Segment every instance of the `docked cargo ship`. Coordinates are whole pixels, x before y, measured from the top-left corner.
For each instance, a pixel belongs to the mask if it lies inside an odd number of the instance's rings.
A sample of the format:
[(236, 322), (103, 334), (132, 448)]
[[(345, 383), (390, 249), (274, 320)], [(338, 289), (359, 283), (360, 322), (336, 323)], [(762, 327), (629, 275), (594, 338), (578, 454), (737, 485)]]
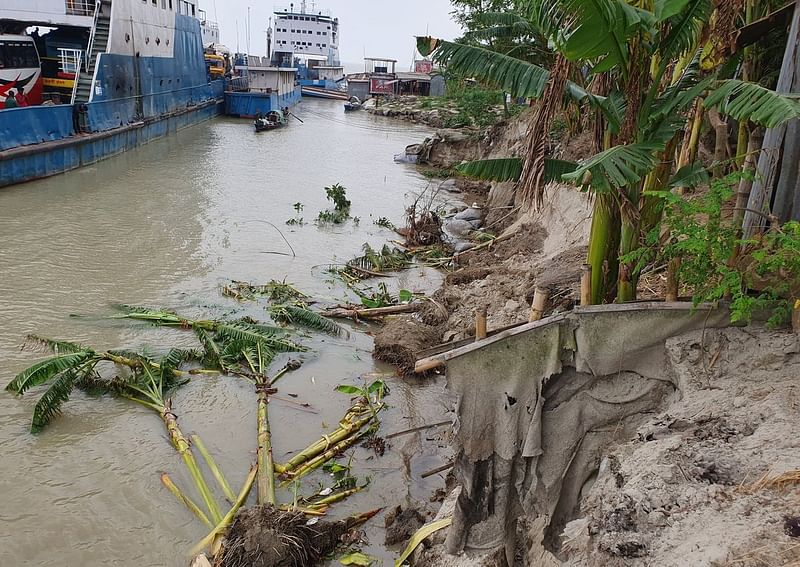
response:
[[(3, 0), (0, 13), (0, 187), (60, 173), (109, 157), (223, 113), (224, 80), (210, 80), (204, 56), (200, 12), (194, 0)], [(18, 104), (6, 102), (11, 91), (22, 93)]]
[(268, 33), (271, 64), (276, 67), (296, 69), (296, 75), (304, 96), (347, 99), (344, 84), (344, 70), (339, 57), (339, 21), (329, 10), (308, 10), (307, 2), (303, 1), (296, 8), (293, 3), (286, 7), (276, 8), (274, 15), (274, 24), (270, 24)]

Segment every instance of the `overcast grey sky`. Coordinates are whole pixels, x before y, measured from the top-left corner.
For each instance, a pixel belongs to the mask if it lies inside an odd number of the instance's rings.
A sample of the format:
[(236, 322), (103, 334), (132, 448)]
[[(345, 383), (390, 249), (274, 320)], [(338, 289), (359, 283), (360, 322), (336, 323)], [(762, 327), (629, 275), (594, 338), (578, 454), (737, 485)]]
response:
[[(430, 35), (450, 40), (460, 35), (459, 26), (450, 18), (451, 6), (448, 0), (321, 0), (316, 2), (316, 10), (329, 9), (340, 22), (340, 53), (342, 61), (350, 71), (359, 70), (350, 67), (361, 65), (365, 52), (367, 56), (388, 57), (398, 60), (398, 70), (406, 70), (411, 62), (414, 45), (413, 35), (424, 35), (427, 29)], [(200, 7), (206, 10), (209, 19), (219, 23), (221, 31), (221, 42), (233, 50), (237, 48), (237, 19), (239, 29), (238, 40), (240, 51), (246, 51), (247, 12), (250, 6), (250, 52), (260, 56), (266, 53), (266, 30), (269, 18), (276, 6), (289, 5), (290, 0), (274, 2), (270, 0), (200, 0)], [(301, 0), (293, 0), (297, 8)], [(310, 12), (311, 1), (307, 5)]]

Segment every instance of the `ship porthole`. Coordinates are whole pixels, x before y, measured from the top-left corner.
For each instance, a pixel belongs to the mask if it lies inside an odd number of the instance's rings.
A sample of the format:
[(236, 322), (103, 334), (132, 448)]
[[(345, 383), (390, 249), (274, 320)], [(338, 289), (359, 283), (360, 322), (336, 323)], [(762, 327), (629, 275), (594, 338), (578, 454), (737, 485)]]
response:
[(156, 40), (156, 44), (159, 45), (160, 45), (161, 41), (160, 38), (157, 37)]
[(131, 38), (129, 34), (127, 32), (125, 35), (125, 42), (128, 43), (129, 43)]
[(145, 43), (148, 44), (149, 44), (150, 40), (149, 36), (147, 37), (146, 38)]

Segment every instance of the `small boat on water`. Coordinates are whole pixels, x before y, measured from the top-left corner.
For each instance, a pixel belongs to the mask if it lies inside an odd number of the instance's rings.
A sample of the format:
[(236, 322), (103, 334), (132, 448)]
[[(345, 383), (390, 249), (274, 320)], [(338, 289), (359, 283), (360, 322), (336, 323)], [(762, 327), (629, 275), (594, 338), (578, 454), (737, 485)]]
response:
[(351, 96), (348, 101), (344, 105), (344, 109), (346, 112), (359, 110), (363, 108), (363, 103), (359, 99), (359, 98), (355, 96)]
[(283, 111), (279, 110), (273, 110), (263, 115), (257, 115), (254, 121), (254, 125), (256, 132), (259, 132), (276, 129), (289, 124)]

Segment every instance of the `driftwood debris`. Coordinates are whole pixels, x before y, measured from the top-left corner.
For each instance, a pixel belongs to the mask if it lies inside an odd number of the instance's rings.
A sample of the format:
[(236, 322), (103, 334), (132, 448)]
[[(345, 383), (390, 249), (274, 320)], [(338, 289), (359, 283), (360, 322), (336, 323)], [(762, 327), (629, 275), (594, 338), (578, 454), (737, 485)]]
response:
[(338, 318), (345, 318), (357, 320), (362, 319), (376, 319), (392, 315), (411, 313), (418, 311), (422, 307), (422, 302), (414, 302), (406, 304), (376, 308), (361, 308), (354, 306), (341, 306), (325, 310), (323, 314), (327, 317)]

